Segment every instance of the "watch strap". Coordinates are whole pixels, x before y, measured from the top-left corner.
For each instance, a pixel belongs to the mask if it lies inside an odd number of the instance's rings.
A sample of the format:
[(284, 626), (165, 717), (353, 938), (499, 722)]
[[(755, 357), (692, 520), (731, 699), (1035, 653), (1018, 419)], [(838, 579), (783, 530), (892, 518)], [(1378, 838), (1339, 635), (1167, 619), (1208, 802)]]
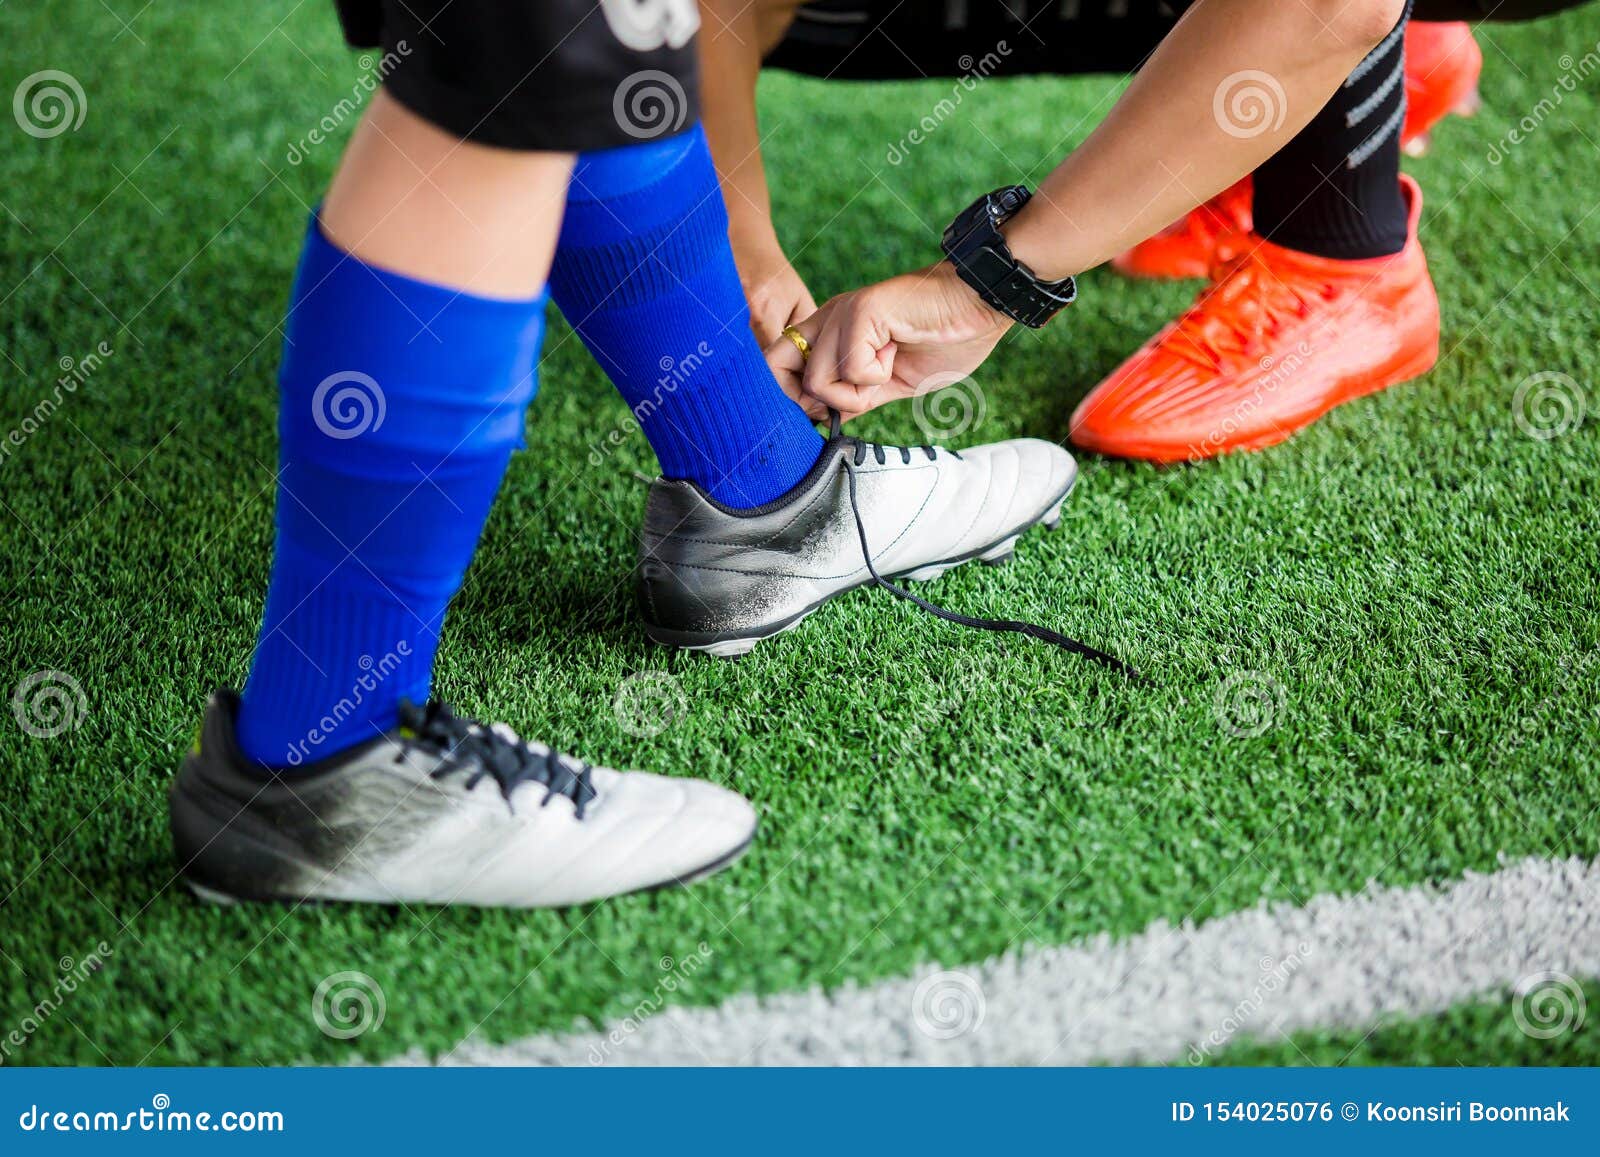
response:
[(995, 190), (973, 202), (945, 229), (942, 248), (961, 278), (993, 309), (1031, 328), (1039, 328), (1076, 298), (1076, 284), (1072, 276), (1055, 282), (1040, 279), (1014, 257), (998, 227), (1032, 198), (1027, 188), (1018, 185)]

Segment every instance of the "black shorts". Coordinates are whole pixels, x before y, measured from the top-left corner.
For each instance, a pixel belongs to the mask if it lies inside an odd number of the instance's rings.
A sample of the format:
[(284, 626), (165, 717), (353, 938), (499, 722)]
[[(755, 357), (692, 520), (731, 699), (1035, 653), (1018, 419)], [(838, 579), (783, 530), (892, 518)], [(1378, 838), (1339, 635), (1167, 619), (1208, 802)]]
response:
[[(812, 0), (801, 7), (783, 38), (764, 61), (767, 66), (825, 78), (867, 80), (1041, 74), (1127, 73), (1136, 70), (1176, 23), (1193, 0)], [(1584, 4), (1591, 0), (1416, 0), (1413, 20), (1530, 20)]]
[(575, 152), (632, 144), (685, 130), (698, 121), (698, 85), (693, 38), (699, 20), (695, 0), (335, 0), (346, 38), (354, 47), (383, 49), (380, 71), (387, 91), (413, 112), (454, 135), (480, 143), (519, 150)]
[(783, 39), (766, 58), (766, 65), (814, 76), (861, 80), (1049, 74), (1070, 75), (1098, 72), (1124, 73), (1136, 69), (1172, 28), (1189, 0), (812, 0), (800, 9)]

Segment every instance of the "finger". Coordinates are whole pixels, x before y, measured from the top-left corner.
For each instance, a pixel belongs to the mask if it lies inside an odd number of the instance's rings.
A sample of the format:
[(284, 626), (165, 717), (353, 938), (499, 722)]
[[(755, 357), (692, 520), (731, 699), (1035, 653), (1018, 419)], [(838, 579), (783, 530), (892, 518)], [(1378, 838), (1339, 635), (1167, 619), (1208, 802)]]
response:
[[(785, 337), (781, 337), (767, 351), (769, 367), (783, 392), (800, 406), (812, 421), (821, 421), (827, 417), (827, 406), (805, 394), (801, 382), (801, 369), (803, 361), (794, 345)], [(788, 353), (781, 347), (788, 347)]]
[(815, 388), (803, 382), (801, 387), (809, 396), (825, 402), (830, 407), (840, 412), (842, 420), (862, 415), (892, 401), (898, 400), (910, 395), (898, 388), (898, 383), (893, 381), (876, 386), (862, 387), (841, 380), (819, 383)]
[(797, 299), (790, 310), (787, 324), (796, 325), (802, 320), (817, 312), (817, 307), (809, 291), (802, 285)]
[(877, 298), (865, 293), (859, 296), (841, 320), (838, 339), (839, 351), (838, 377), (857, 386), (865, 388), (880, 386), (892, 377), (895, 344), (879, 320)]
[(762, 347), (772, 346), (786, 323), (781, 312), (768, 309), (759, 310), (752, 308), (751, 313), (750, 325)]
[(845, 413), (858, 414), (871, 406), (864, 407), (861, 389), (850, 383), (838, 380), (821, 380), (814, 384), (804, 382), (802, 387), (808, 399), (812, 400), (813, 404), (819, 403), (826, 408), (839, 411), (841, 415)]
[(778, 336), (765, 344), (764, 355), (769, 367), (782, 380), (786, 375), (795, 378), (797, 385), (806, 364), (806, 359), (798, 347), (791, 339), (780, 332)]
[(839, 380), (838, 343), (841, 315), (848, 311), (831, 302), (796, 327), (812, 346), (802, 374), (802, 385), (805, 392), (814, 397), (823, 397), (818, 388), (826, 388)]
[[(812, 352), (802, 377), (802, 389), (809, 396), (825, 403), (832, 408), (853, 413), (864, 412), (889, 399), (879, 396), (884, 380), (862, 387), (844, 374), (840, 365), (846, 333), (861, 333), (863, 324), (858, 317), (861, 305), (861, 294), (850, 294), (834, 299), (822, 307), (818, 314), (827, 317), (812, 343)], [(892, 361), (893, 348), (887, 351)], [(808, 324), (802, 324), (801, 330), (808, 328)]]
[(884, 379), (863, 384), (856, 380), (847, 379), (856, 390), (856, 399), (853, 408), (857, 414), (867, 412), (902, 396), (892, 373), (897, 345), (889, 341), (878, 353), (878, 362), (884, 366)]
[(804, 394), (798, 401), (808, 418), (814, 423), (822, 423), (829, 420), (830, 407), (824, 402)]
[(805, 394), (802, 385), (802, 374), (807, 360), (797, 346), (788, 336), (781, 333), (763, 352), (768, 364), (780, 386), (789, 397), (801, 406), (811, 420), (820, 422), (828, 417), (827, 405)]
[(785, 395), (804, 408), (806, 401), (799, 374), (795, 372), (773, 367), (773, 377)]
[(848, 295), (840, 295), (825, 302), (810, 313), (797, 318), (791, 323), (795, 328), (814, 347), (821, 336), (829, 321), (842, 305), (848, 302)]

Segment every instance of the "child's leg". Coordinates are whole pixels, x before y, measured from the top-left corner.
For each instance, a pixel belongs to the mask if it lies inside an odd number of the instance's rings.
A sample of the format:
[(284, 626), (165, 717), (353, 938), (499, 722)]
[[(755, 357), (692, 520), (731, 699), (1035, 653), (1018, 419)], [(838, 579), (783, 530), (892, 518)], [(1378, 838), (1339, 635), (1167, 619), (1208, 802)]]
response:
[(673, 138), (581, 155), (573, 178), (551, 284), (554, 299), (631, 407), (668, 478), (691, 480), (724, 505), (749, 509), (782, 496), (804, 477), (820, 453), (824, 442), (800, 409), (780, 389), (749, 326), (749, 315), (728, 239), (726, 212), (701, 128)]
[(533, 395), (544, 305), (542, 286), (554, 247), (571, 157), (496, 149), (457, 140), (380, 93), (355, 134), (322, 212), (309, 226), (288, 316), (280, 381), (280, 465), (275, 556), (261, 632), (239, 719), (239, 741), (249, 757), (272, 766), (315, 762), (394, 725), (400, 700), (427, 700), (435, 647), (447, 604), (462, 580), (510, 453), (521, 441), (525, 407)]
[(554, 908), (700, 878), (731, 864), (754, 839), (756, 812), (737, 794), (707, 782), (601, 769), (454, 712), (430, 696), (431, 665), (446, 606), (460, 584), (533, 395), (549, 265), (573, 155), (631, 139), (615, 115), (615, 92), (643, 72), (692, 89), (693, 0), (622, 6), (583, 0), (338, 0), (347, 35), (357, 47), (384, 47), (385, 87), (359, 125), (325, 205), (310, 224), (291, 302), (282, 363), (277, 541), (260, 638), (245, 694), (215, 694), (169, 794), (174, 844), (185, 880), (205, 899), (322, 900)]

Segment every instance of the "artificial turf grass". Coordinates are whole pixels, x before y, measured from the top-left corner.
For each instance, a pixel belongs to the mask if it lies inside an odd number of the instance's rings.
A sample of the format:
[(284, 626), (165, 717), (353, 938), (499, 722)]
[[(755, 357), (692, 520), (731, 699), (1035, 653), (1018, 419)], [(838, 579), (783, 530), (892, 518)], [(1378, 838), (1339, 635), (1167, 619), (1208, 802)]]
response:
[[(447, 1049), (470, 1031), (495, 1039), (626, 1015), (661, 979), (661, 959), (711, 947), (711, 962), (678, 988), (684, 1003), (894, 975), (930, 959), (959, 965), (1029, 940), (1050, 943), (1363, 885), (1450, 878), (1508, 855), (1596, 852), (1594, 510), (1600, 467), (1592, 423), (1549, 443), (1527, 438), (1510, 419), (1511, 389), (1539, 369), (1594, 380), (1594, 246), (1566, 236), (1593, 206), (1579, 181), (1594, 97), (1576, 95), (1502, 166), (1480, 158), (1540, 92), (1536, 63), (1577, 42), (1582, 12), (1545, 26), (1492, 31), (1487, 111), (1477, 123), (1448, 122), (1421, 164), (1427, 246), (1446, 312), (1445, 359), (1425, 380), (1349, 406), (1271, 452), (1174, 471), (1089, 459), (1058, 534), (1030, 533), (1009, 568), (962, 568), (928, 589), (952, 607), (1034, 618), (1125, 655), (1152, 675), (1149, 689), (1030, 643), (959, 631), (874, 592), (857, 592), (736, 664), (671, 655), (645, 645), (630, 602), (633, 537), (652, 460), (625, 409), (564, 327), (553, 328), (531, 423), (442, 646), (439, 692), (470, 710), (603, 762), (708, 776), (748, 793), (763, 810), (763, 837), (745, 863), (696, 889), (557, 913), (198, 907), (173, 887), (163, 791), (209, 687), (243, 679), (269, 561), (277, 325), (304, 216), (337, 157), (332, 143), (291, 169), (282, 151), (350, 88), (354, 68), (326, 11), (233, 7), (140, 17), (142, 48), (89, 3), (68, 42), (41, 13), (12, 15), (11, 71), (58, 66), (83, 77), (92, 104), (81, 130), (0, 153), (5, 274), (6, 428), (30, 411), (68, 357), (108, 340), (116, 352), (0, 469), (5, 685), (46, 666), (73, 674), (91, 707), (82, 728), (52, 741), (2, 731), (0, 1009), (9, 1028), (51, 990), (61, 959), (112, 944), (105, 965), (7, 1059), (27, 1062), (266, 1062)], [(1114, 81), (992, 81), (904, 165), (884, 164), (882, 149), (946, 90), (940, 82), (863, 90), (773, 76), (763, 89), (781, 232), (810, 241), (796, 259), (819, 295), (929, 259), (939, 224), (969, 199), (1086, 131)], [(1132, 285), (1099, 270), (1063, 324), (1012, 338), (979, 374), (986, 415), (961, 441), (1064, 434), (1070, 409), (1095, 380), (1193, 295), (1193, 285)], [(308, 1009), (317, 981), (346, 968), (369, 972), (387, 995), (384, 1027), (347, 1044), (323, 1036)], [(1213, 698), (1237, 671), (1261, 671), (1283, 687), (1283, 719), (1261, 736), (1239, 740), (1219, 727)], [(612, 705), (627, 676), (667, 671), (687, 705), (681, 719), (648, 740), (625, 734)], [(1394, 1060), (1433, 1058), (1475, 1022), (1470, 1008), (1401, 1039)], [(863, 420), (866, 436), (923, 442), (909, 406)]]
[(1536, 1032), (1525, 1032), (1515, 1017), (1515, 996), (1470, 1001), (1431, 1017), (1392, 1019), (1370, 1029), (1334, 1031), (1320, 1030), (1293, 1034), (1288, 1041), (1241, 1040), (1203, 1059), (1203, 1064), (1249, 1066), (1272, 1065), (1593, 1066), (1600, 1064), (1600, 1031), (1595, 1026), (1600, 1010), (1600, 985), (1591, 981), (1576, 986), (1582, 1003), (1573, 1002), (1570, 1016), (1553, 1007), (1554, 1019), (1529, 1021)]

